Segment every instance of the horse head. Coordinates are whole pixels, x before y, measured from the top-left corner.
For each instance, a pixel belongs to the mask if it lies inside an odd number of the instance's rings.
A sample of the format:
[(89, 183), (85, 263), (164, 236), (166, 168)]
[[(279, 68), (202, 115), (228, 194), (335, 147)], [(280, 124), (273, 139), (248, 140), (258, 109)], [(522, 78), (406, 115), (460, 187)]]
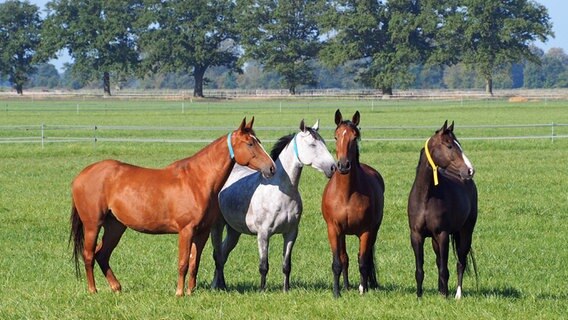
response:
[(228, 146), (236, 163), (240, 165), (249, 167), (257, 171), (260, 171), (265, 178), (269, 178), (273, 176), (276, 170), (275, 163), (262, 146), (260, 141), (256, 136), (254, 131), (252, 128), (254, 121), (254, 116), (249, 123), (246, 123), (246, 118), (243, 119), (241, 124), (238, 129), (229, 134)]
[(306, 126), (303, 119), (299, 126), (300, 131), (294, 137), (294, 151), (298, 160), (304, 165), (312, 166), (319, 171), (324, 173), (329, 178), (331, 177), (336, 169), (334, 158), (328, 150), (324, 140), (318, 132), (319, 126), (319, 120), (311, 127)]
[(360, 132), (357, 126), (359, 125), (360, 115), (358, 111), (356, 111), (351, 120), (344, 120), (339, 109), (335, 112), (335, 122), (337, 126), (335, 132), (336, 147), (337, 167), (338, 171), (342, 174), (348, 174), (353, 164), (358, 164), (359, 158), (358, 142), (360, 139)]
[(475, 171), (470, 161), (465, 154), (460, 144), (453, 131), (454, 127), (454, 122), (449, 127), (446, 120), (442, 127), (438, 130), (435, 133), (425, 144), (425, 152), (430, 165), (435, 171), (439, 168), (444, 175), (456, 178), (462, 181), (472, 179)]

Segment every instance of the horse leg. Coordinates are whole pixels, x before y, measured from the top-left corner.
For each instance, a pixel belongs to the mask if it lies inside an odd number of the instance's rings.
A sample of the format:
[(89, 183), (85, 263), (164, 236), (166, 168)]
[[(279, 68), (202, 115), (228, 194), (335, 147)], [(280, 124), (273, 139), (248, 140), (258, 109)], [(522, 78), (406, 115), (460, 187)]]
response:
[(341, 296), (340, 294), (339, 279), (342, 272), (343, 266), (340, 259), (341, 241), (340, 239), (341, 237), (335, 230), (335, 229), (328, 224), (328, 238), (330, 245), (332, 253), (332, 270), (334, 279), (333, 280), (333, 289), (334, 297), (337, 298)]
[(258, 232), (257, 237), (258, 247), (260, 260), (259, 265), (259, 270), (261, 277), (260, 286), (260, 290), (263, 291), (265, 290), (266, 282), (266, 278), (269, 268), (268, 255), (269, 239), (269, 235), (265, 232)]
[(180, 297), (183, 296), (183, 292), (185, 281), (189, 266), (190, 246), (193, 240), (193, 235), (194, 231), (191, 226), (187, 226), (179, 232), (178, 239), (178, 278), (176, 292), (176, 296)]
[(84, 232), (84, 237), (83, 256), (88, 288), (89, 293), (96, 293), (97, 289), (95, 283), (94, 272), (93, 272), (95, 260), (94, 258), (95, 254), (96, 243), (98, 235), (100, 228), (96, 223), (90, 224), (83, 224)]
[(455, 299), (461, 299), (462, 295), (462, 287), (463, 275), (465, 270), (467, 266), (467, 256), (470, 252), (472, 240), (472, 231), (467, 230), (463, 230), (458, 233), (454, 235), (455, 243), (457, 254), (458, 261), (456, 265), (458, 278), (458, 286), (456, 292)]
[(224, 274), (224, 266), (228, 259), (230, 253), (235, 247), (239, 240), (241, 234), (234, 229), (228, 225), (225, 225), (227, 233), (217, 257), (219, 260), (215, 262), (216, 264), (216, 277), (218, 287), (216, 288), (226, 290), (226, 284)]
[(189, 265), (189, 277), (187, 291), (187, 295), (191, 295), (196, 286), (197, 281), (197, 277), (201, 256), (203, 252), (203, 249), (209, 237), (210, 230), (205, 231), (198, 234), (193, 237), (193, 241), (191, 247), (191, 251)]
[(222, 245), (222, 237), (223, 229), (225, 224), (222, 218), (219, 218), (217, 222), (212, 226), (211, 233), (211, 238), (213, 249), (213, 257), (215, 264), (215, 271), (212, 283), (211, 285), (213, 289), (218, 289), (225, 290), (226, 288), (223, 271), (224, 265), (222, 262), (223, 258)]
[(95, 253), (95, 258), (107, 280), (113, 292), (117, 292), (121, 291), (121, 286), (110, 267), (109, 262), (112, 252), (117, 245), (127, 227), (117, 220), (113, 215), (109, 214), (106, 218), (103, 225), (104, 231), (101, 243), (99, 245)]
[(349, 278), (348, 274), (349, 264), (349, 258), (347, 252), (346, 242), (346, 238), (344, 234), (340, 236), (339, 243), (339, 253), (340, 251), (339, 257), (342, 267), (343, 285), (345, 290), (349, 290), (350, 288)]
[(283, 251), (283, 264), (282, 271), (284, 274), (284, 280), (283, 291), (286, 292), (289, 290), (290, 284), (290, 276), (292, 265), (291, 260), (292, 250), (297, 237), (298, 231), (296, 227), (294, 230), (290, 232), (283, 235), (284, 240)]
[(438, 287), (439, 293), (446, 297), (447, 297), (448, 293), (448, 285), (449, 273), (447, 263), (448, 265), (449, 239), (449, 234), (446, 232), (441, 232), (440, 234), (434, 235), (432, 243), (433, 248), (436, 254), (436, 258), (438, 270)]
[(424, 269), (423, 270), (424, 258), (424, 237), (418, 232), (411, 230), (411, 244), (414, 252), (415, 260), (415, 277), (417, 289), (417, 296), (418, 298), (422, 297), (423, 291)]
[(360, 282), (359, 288), (360, 294), (368, 291), (368, 285), (372, 278), (374, 278), (375, 286), (376, 288), (376, 281), (374, 265), (373, 259), (373, 255), (374, 243), (376, 239), (376, 233), (372, 232), (365, 232), (359, 236), (359, 245), (360, 243), (358, 262), (359, 262)]

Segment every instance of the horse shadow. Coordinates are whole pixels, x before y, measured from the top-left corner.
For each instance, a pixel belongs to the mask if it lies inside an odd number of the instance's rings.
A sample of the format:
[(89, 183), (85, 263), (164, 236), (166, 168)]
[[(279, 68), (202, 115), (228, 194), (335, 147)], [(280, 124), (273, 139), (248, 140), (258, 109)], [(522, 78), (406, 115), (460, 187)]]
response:
[[(505, 299), (520, 299), (524, 297), (522, 293), (519, 289), (509, 286), (496, 288), (485, 287), (477, 289), (473, 288), (469, 290), (465, 291), (465, 297), (482, 298), (489, 298), (493, 297)], [(324, 281), (315, 281), (315, 282), (299, 280), (291, 281), (290, 292), (295, 290), (312, 292), (327, 291), (332, 291), (334, 285), (330, 282)], [(384, 283), (379, 283), (379, 287), (375, 289), (370, 289), (368, 293), (379, 292), (390, 294), (395, 294), (399, 293), (411, 295), (416, 295), (416, 290), (415, 286), (408, 286), (391, 283)], [(259, 292), (259, 283), (242, 281), (231, 284), (227, 284), (226, 292), (235, 292), (241, 294), (245, 294)], [(538, 298), (551, 300), (568, 299), (568, 293), (558, 295), (542, 294)], [(265, 292), (270, 293), (282, 292), (282, 285), (278, 283), (267, 284)], [(439, 291), (435, 288), (424, 288), (424, 296), (437, 296)], [(358, 287), (356, 283), (352, 283), (348, 291), (357, 291)], [(448, 298), (452, 297), (451, 293)]]

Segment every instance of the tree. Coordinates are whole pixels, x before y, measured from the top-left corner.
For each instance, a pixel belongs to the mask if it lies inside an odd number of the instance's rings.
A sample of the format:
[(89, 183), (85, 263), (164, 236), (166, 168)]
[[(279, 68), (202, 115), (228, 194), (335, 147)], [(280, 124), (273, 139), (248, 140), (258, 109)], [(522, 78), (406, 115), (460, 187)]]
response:
[(500, 66), (520, 61), (524, 58), (537, 62), (539, 58), (529, 50), (529, 45), (536, 40), (545, 42), (549, 36), (553, 36), (551, 23), (546, 7), (530, 0), (506, 0), (502, 1), (486, 0), (463, 0), (460, 12), (463, 16), (461, 25), (458, 33), (462, 37), (459, 41), (462, 45), (461, 58), (464, 63), (473, 66), (485, 80), (485, 89), (488, 94), (493, 94), (493, 73)]
[(188, 1), (177, 0), (171, 1), (150, 0), (146, 3), (140, 31), (141, 49), (143, 53), (144, 71), (149, 72), (186, 72), (192, 74), (194, 78), (194, 97), (203, 97), (204, 74), (210, 66), (224, 66), (236, 72), (241, 72), (237, 63), (239, 55), (238, 43), (240, 38), (236, 28), (236, 23), (234, 17), (235, 2), (230, 0), (218, 1), (206, 1), (202, 0)]
[(84, 81), (103, 78), (103, 90), (105, 94), (110, 95), (110, 73), (120, 78), (134, 73), (140, 61), (136, 36), (134, 26), (141, 8), (141, 0), (112, 0), (100, 1), (78, 0), (53, 0), (46, 4), (48, 12), (45, 20), (43, 54), (52, 58), (59, 49), (66, 48), (69, 54), (73, 59), (72, 72)]
[(323, 11), (325, 1), (267, 0), (248, 0), (239, 2), (239, 12), (243, 12), (239, 24), (243, 36), (242, 43), (245, 50), (245, 59), (253, 59), (261, 63), (266, 70), (276, 72), (282, 76), (283, 84), (291, 94), (295, 94), (298, 85), (314, 85), (316, 81), (314, 70), (310, 63), (317, 56), (321, 46), (320, 33), (317, 19)]
[(9, 80), (14, 86), (18, 94), (23, 94), (23, 86), (27, 81), (31, 73), (35, 72), (34, 62), (42, 62), (47, 60), (36, 57), (37, 50), (41, 40), (42, 21), (39, 15), (39, 8), (35, 5), (30, 4), (26, 1), (9, 0), (0, 4), (0, 74), (8, 75)]
[(334, 65), (342, 64), (353, 59), (360, 62), (361, 68), (358, 77), (363, 84), (376, 88), (380, 88), (385, 95), (392, 95), (393, 87), (398, 86), (405, 87), (413, 83), (415, 77), (411, 71), (412, 66), (425, 63), (446, 63), (449, 50), (442, 45), (452, 43), (436, 37), (437, 33), (442, 34), (446, 25), (443, 20), (453, 12), (451, 7), (447, 8), (447, 1), (422, 1), (390, 0), (385, 2), (379, 1), (335, 1), (332, 9), (325, 16), (324, 23), (329, 39), (322, 53), (322, 58), (327, 64)]
[(53, 88), (58, 86), (60, 82), (60, 76), (57, 70), (53, 64), (45, 63), (41, 63), (43, 64), (38, 64), (36, 68), (38, 70), (30, 76), (30, 82), (33, 87), (40, 87)]

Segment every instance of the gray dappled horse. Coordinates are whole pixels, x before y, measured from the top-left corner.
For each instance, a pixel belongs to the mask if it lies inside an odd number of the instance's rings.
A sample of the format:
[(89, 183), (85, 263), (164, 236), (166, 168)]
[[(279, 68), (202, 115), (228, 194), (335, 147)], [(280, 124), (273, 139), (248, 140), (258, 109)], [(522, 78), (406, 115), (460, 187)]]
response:
[[(230, 253), (236, 245), (241, 234), (257, 235), (260, 260), (259, 269), (261, 276), (260, 289), (264, 291), (266, 284), (266, 277), (269, 268), (268, 257), (269, 238), (274, 234), (282, 234), (284, 239), (283, 248), (283, 265), (284, 281), (283, 290), (288, 292), (291, 267), (291, 257), (293, 246), (298, 234), (298, 227), (302, 212), (302, 199), (298, 189), (301, 173), (304, 166), (311, 166), (322, 172), (329, 178), (335, 170), (335, 162), (318, 132), (319, 120), (312, 128), (305, 126), (303, 119), (300, 124), (299, 132), (280, 138), (271, 151), (271, 155), (277, 166), (276, 174), (268, 180), (246, 167), (236, 166), (219, 195), (219, 203), (223, 218), (212, 228), (211, 235), (214, 250), (213, 254), (216, 268), (212, 288), (225, 289), (224, 267)], [(222, 243), (223, 225), (226, 225), (227, 235)]]

